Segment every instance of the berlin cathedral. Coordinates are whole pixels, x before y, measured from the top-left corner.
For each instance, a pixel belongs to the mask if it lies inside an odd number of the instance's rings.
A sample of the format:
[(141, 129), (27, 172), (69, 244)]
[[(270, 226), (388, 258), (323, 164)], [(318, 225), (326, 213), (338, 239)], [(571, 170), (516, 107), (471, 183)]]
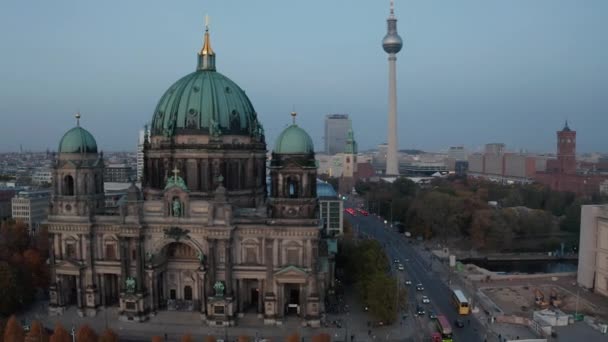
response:
[(47, 226), (50, 234), (51, 258), (50, 314), (61, 315), (68, 306), (76, 307), (81, 316), (94, 317), (102, 307), (116, 306), (121, 320), (139, 322), (144, 321), (161, 310), (199, 312), (203, 324), (233, 326), (244, 314), (253, 314), (264, 324), (279, 324), (288, 315), (297, 316), (311, 326), (318, 325), (326, 290), (330, 281), (326, 241), (321, 236), (316, 189), (316, 165), (312, 138), (294, 122), (280, 134), (268, 159), (264, 130), (259, 117), (244, 91), (230, 79), (216, 71), (215, 56), (207, 29), (196, 70), (175, 82), (160, 98), (144, 141), (144, 168), (141, 188), (132, 183), (116, 212), (105, 210), (103, 177), (105, 160), (93, 136), (78, 123), (62, 137), (53, 169), (53, 194)]

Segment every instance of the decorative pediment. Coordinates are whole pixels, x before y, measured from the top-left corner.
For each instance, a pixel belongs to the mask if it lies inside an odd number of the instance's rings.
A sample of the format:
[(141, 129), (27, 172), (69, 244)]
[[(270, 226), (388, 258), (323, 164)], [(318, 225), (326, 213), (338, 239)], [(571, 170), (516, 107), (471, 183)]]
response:
[(60, 261), (60, 262), (56, 264), (55, 268), (59, 270), (68, 271), (79, 272), (81, 268), (82, 268), (86, 267), (78, 262), (78, 261), (70, 259), (65, 259)]
[(301, 283), (305, 282), (308, 276), (308, 272), (301, 268), (294, 266), (290, 265), (274, 273), (275, 278), (280, 282), (290, 282)]

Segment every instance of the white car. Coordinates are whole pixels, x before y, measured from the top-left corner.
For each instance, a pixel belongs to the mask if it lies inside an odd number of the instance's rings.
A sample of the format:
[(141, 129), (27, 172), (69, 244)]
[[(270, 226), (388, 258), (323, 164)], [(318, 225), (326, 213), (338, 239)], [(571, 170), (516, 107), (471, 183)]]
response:
[(430, 300), (427, 296), (423, 296), (422, 299), (422, 303), (427, 304), (431, 303), (430, 302)]
[(400, 271), (404, 271), (404, 266), (401, 264), (398, 265), (398, 270)]

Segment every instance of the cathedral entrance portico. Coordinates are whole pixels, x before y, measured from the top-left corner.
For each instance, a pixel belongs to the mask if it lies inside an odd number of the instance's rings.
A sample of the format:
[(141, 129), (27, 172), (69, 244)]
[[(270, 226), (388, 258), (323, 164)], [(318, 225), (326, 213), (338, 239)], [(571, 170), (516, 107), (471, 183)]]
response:
[(159, 306), (171, 311), (194, 311), (204, 308), (204, 277), (202, 277), (200, 255), (193, 247), (188, 244), (179, 242), (173, 242), (168, 244), (162, 249), (160, 257), (160, 262), (150, 274), (154, 279), (152, 281), (152, 286), (156, 285)]

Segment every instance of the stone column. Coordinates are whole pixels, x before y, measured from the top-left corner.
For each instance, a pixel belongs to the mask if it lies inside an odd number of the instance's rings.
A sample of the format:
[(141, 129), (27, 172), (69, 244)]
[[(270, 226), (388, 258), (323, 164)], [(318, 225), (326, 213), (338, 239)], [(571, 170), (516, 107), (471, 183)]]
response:
[(82, 293), (82, 285), (81, 274), (80, 274), (76, 276), (75, 275), (76, 280), (77, 296), (77, 306), (80, 310), (83, 306)]
[(199, 287), (200, 301), (201, 305), (200, 310), (201, 313), (205, 314), (207, 310), (206, 308), (207, 300), (206, 302), (207, 297), (206, 292), (206, 280), (207, 282), (205, 275), (206, 275), (205, 271), (201, 270), (198, 271), (199, 279), (198, 284), (200, 284)]
[(156, 282), (155, 273), (153, 269), (148, 269), (146, 272), (148, 278), (148, 282), (147, 286), (148, 290), (149, 306), (151, 311), (154, 312), (156, 311)]
[(232, 263), (231, 261), (232, 257), (231, 244), (231, 240), (229, 239), (224, 241), (224, 257), (225, 255), (224, 262), (225, 275), (226, 287), (226, 293), (227, 297), (231, 297), (233, 295), (232, 280)]
[(57, 253), (57, 251), (54, 246), (54, 242), (56, 234), (49, 234), (49, 246), (51, 247), (49, 253), (50, 273), (50, 279), (52, 284), (53, 282), (54, 284), (56, 275), (55, 270), (55, 253)]
[(258, 279), (258, 306), (257, 311), (258, 309), (258, 314), (263, 314), (264, 312), (263, 300), (265, 291), (264, 290), (264, 280), (262, 279)]
[(119, 239), (119, 249), (120, 249), (119, 253), (120, 257), (121, 273), (120, 278), (119, 291), (125, 290), (125, 283), (126, 279), (129, 275), (128, 264), (128, 257), (129, 259), (128, 250), (128, 242), (127, 238), (121, 237)]
[(107, 293), (106, 294), (107, 289), (106, 288), (105, 277), (106, 279), (105, 274), (101, 274), (99, 275), (100, 281), (100, 287), (101, 305), (104, 307), (106, 307), (106, 299)]
[(143, 254), (142, 241), (142, 237), (135, 238), (136, 247), (135, 245), (136, 251), (136, 261), (137, 279), (136, 284), (137, 288), (137, 292), (139, 293), (143, 292), (144, 272), (144, 263)]
[(213, 286), (216, 278), (215, 269), (216, 259), (215, 255), (216, 247), (215, 249), (216, 241), (217, 240), (213, 239), (208, 241), (209, 248), (208, 265), (208, 270), (206, 280), (207, 278), (206, 285), (206, 292), (208, 297), (214, 296), (213, 290)]
[(63, 259), (61, 245), (61, 235), (59, 234), (53, 234), (54, 240), (54, 248), (55, 256), (56, 258)]

